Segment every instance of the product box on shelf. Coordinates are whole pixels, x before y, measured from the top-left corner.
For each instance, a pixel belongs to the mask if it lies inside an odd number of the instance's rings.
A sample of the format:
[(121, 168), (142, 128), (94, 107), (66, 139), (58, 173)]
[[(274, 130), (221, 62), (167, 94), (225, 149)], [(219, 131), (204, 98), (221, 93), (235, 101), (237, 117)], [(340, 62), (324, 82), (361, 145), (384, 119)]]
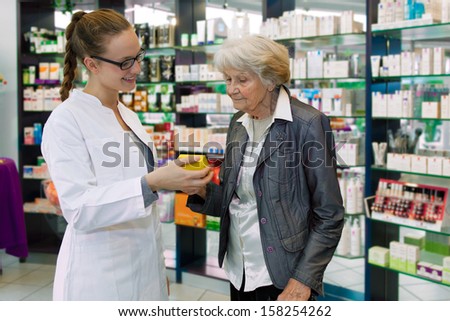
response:
[(411, 183), (381, 178), (379, 181), (378, 188), (375, 197), (366, 198), (366, 208), (368, 214), (373, 219), (420, 228), (432, 231), (440, 231), (450, 225), (449, 218), (445, 212), (448, 195), (448, 188), (421, 184)]
[(175, 197), (175, 201), (174, 216), (175, 224), (204, 228), (206, 227), (206, 215), (198, 213), (192, 211), (186, 206), (186, 202), (188, 197), (188, 195), (184, 193), (176, 193)]
[(428, 262), (422, 262), (422, 261), (417, 263), (417, 275), (437, 281), (442, 281), (443, 267), (438, 265), (433, 264)]
[(381, 266), (388, 267), (389, 265), (389, 259), (390, 255), (389, 250), (390, 249), (379, 246), (374, 246), (369, 249), (368, 254), (368, 261), (369, 263)]
[(443, 264), (442, 281), (443, 283), (448, 284), (450, 285), (450, 256), (447, 256), (443, 258)]
[(442, 175), (448, 177), (450, 177), (450, 158), (446, 158), (443, 160), (442, 169)]
[(405, 244), (414, 245), (420, 248), (420, 249), (424, 249), (425, 247), (425, 238), (423, 235), (407, 234), (405, 234), (403, 239)]

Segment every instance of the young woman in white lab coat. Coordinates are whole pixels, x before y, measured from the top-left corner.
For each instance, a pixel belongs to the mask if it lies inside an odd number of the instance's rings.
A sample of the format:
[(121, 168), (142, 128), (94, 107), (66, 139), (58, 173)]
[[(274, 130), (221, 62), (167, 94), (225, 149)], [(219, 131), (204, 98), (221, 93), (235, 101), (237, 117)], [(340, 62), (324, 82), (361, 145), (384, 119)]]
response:
[[(68, 223), (58, 257), (53, 292), (53, 300), (168, 300), (168, 294), (159, 217), (155, 203), (158, 189), (180, 190), (192, 195), (212, 179), (212, 172), (207, 169), (196, 171), (188, 171), (180, 167), (180, 163), (171, 162), (164, 167), (154, 168), (155, 159), (149, 136), (142, 126), (137, 116), (117, 100), (119, 91), (130, 91), (136, 86), (136, 77), (141, 71), (140, 64), (145, 54), (132, 27), (123, 16), (110, 9), (100, 9), (90, 13), (76, 12), (66, 30), (67, 40), (63, 81), (60, 93), (63, 101), (52, 113), (44, 127), (42, 151), (58, 193), (62, 212)], [(72, 89), (77, 59), (87, 67), (89, 79), (83, 90)]]

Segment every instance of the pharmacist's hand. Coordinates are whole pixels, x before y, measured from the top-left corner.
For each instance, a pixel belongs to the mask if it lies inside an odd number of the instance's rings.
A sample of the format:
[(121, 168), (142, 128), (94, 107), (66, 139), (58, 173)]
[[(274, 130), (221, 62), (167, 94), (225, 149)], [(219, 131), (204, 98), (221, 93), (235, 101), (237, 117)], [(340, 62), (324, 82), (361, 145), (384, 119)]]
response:
[(170, 190), (179, 190), (189, 195), (197, 194), (213, 177), (213, 173), (209, 167), (199, 170), (187, 170), (181, 167), (181, 166), (199, 161), (199, 157), (189, 158), (183, 159), (176, 159), (178, 160), (168, 162), (165, 166), (161, 167), (150, 173), (146, 174), (146, 180), (149, 186), (153, 191), (157, 191), (161, 189)]
[(282, 293), (278, 296), (277, 300), (282, 301), (308, 301), (311, 295), (311, 291), (310, 287), (307, 286), (300, 282), (296, 280), (291, 278)]

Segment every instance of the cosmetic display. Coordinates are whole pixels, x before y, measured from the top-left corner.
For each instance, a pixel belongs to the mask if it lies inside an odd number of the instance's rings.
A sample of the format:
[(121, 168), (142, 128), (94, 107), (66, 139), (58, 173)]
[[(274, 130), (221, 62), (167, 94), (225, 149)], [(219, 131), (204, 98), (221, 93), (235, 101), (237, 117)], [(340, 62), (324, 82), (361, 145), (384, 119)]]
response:
[(403, 182), (381, 178), (378, 184), (378, 188), (375, 196), (375, 200), (371, 206), (371, 218), (403, 225), (421, 228), (427, 230), (439, 231), (447, 226), (443, 225), (448, 195), (448, 188)]

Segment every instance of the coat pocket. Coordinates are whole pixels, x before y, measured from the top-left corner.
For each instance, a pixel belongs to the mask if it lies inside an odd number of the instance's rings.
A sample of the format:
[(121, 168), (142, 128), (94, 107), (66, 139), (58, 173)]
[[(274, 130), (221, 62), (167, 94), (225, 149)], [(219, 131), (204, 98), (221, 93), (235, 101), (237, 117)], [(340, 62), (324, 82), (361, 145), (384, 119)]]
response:
[(306, 228), (300, 232), (296, 234), (282, 239), (281, 242), (284, 249), (288, 252), (297, 252), (303, 250), (308, 234), (308, 229)]
[(123, 155), (122, 149), (120, 143), (113, 137), (108, 137), (106, 138), (98, 138), (86, 139), (86, 144), (92, 161), (93, 169), (99, 185), (111, 183), (117, 181), (118, 179), (122, 179)]

